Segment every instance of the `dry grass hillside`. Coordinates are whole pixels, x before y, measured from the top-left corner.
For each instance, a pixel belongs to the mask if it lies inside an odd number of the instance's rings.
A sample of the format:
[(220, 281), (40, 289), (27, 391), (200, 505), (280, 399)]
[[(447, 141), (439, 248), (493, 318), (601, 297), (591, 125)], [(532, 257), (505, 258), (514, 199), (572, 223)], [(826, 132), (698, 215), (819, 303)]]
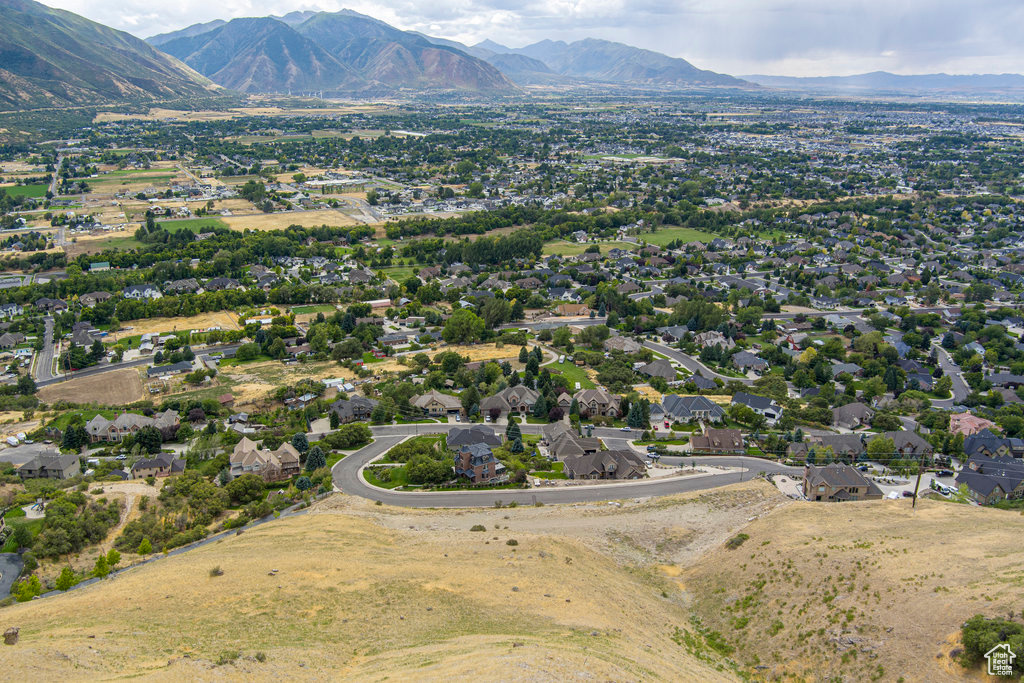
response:
[(719, 632), (755, 678), (780, 679), (788, 674), (815, 680), (959, 681), (981, 673), (965, 670), (949, 656), (957, 648), (960, 624), (975, 614), (994, 616), (1021, 615), (1024, 603), (1024, 517), (1017, 513), (925, 500), (913, 512), (908, 501), (880, 501), (831, 505), (799, 503), (776, 510), (743, 529), (749, 537), (737, 548), (720, 547), (682, 574), (681, 582), (707, 629)]
[(94, 586), (0, 611), (0, 628), (21, 627), (19, 643), (2, 649), (4, 672), (10, 680), (90, 680), (136, 676), (168, 680), (262, 679), (449, 680), (731, 680), (732, 672), (714, 657), (680, 645), (689, 620), (681, 599), (657, 573), (630, 570), (574, 539), (497, 527), (516, 526), (515, 517), (501, 525), (506, 510), (493, 510), (486, 532), (471, 532), (468, 526), (430, 529), (443, 520), (428, 513), (411, 512), (403, 529), (384, 527), (371, 513), (327, 509), (304, 516), (280, 520), (186, 554), (141, 567)]

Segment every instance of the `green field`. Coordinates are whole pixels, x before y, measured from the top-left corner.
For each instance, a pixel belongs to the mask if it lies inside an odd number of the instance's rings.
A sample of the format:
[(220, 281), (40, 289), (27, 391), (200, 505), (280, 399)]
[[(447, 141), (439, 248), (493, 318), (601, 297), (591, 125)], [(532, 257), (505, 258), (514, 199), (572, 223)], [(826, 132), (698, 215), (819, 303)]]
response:
[(394, 266), (383, 269), (384, 274), (399, 284), (416, 274), (418, 267), (414, 266)]
[(85, 180), (91, 188), (109, 188), (113, 186), (126, 185), (130, 183), (142, 183), (159, 184), (174, 178), (176, 174), (162, 169), (152, 170), (132, 170), (114, 171), (95, 178)]
[(583, 389), (593, 389), (596, 385), (587, 376), (583, 368), (578, 367), (571, 363), (566, 362), (564, 363), (555, 363), (541, 366), (550, 370), (554, 374), (556, 370), (567, 380), (570, 392), (574, 394), (575, 388), (575, 383), (578, 381)]
[(26, 185), (8, 186), (1, 188), (6, 191), (6, 194), (12, 197), (20, 197), (39, 198), (45, 196), (49, 186), (43, 184)]
[(692, 228), (678, 227), (659, 228), (655, 233), (643, 233), (637, 237), (653, 245), (664, 246), (670, 242), (677, 240), (684, 242), (709, 242), (717, 236), (715, 235)]
[(317, 305), (310, 305), (296, 306), (291, 309), (292, 313), (302, 315), (300, 314), (330, 313), (335, 311), (336, 309), (333, 305), (327, 304), (321, 304)]
[[(562, 240), (557, 240), (543, 244), (543, 249), (542, 253), (548, 255), (573, 256), (584, 253), (588, 247), (592, 246), (595, 243), (582, 243), (570, 242)], [(617, 248), (628, 249), (637, 247), (637, 245), (618, 241), (601, 241), (596, 244), (601, 248), (601, 254), (607, 254), (607, 251), (613, 248)]]
[[(104, 250), (109, 249), (120, 251), (125, 251), (140, 248), (143, 244), (132, 236), (119, 236), (89, 241), (83, 244), (87, 245), (86, 253), (98, 253)], [(72, 241), (75, 241), (73, 237)]]
[(181, 230), (188, 230), (194, 233), (204, 232), (212, 228), (227, 228), (228, 226), (225, 222), (218, 217), (201, 217), (199, 218), (175, 219), (158, 221), (158, 225), (170, 232), (177, 232)]

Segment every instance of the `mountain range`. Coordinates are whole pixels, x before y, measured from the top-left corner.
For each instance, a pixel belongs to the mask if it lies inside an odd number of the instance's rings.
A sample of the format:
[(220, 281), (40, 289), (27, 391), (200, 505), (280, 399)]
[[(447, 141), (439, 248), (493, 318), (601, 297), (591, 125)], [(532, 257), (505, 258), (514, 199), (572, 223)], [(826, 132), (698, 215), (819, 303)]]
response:
[(462, 91), (514, 94), (519, 85), (551, 85), (593, 82), (679, 87), (702, 86), (751, 86), (738, 78), (699, 69), (680, 59), (610, 41), (590, 39), (569, 43), (547, 40), (516, 50), (488, 40), (473, 46), (395, 28), (383, 22), (348, 10), (337, 12), (294, 12), (284, 16), (201, 24), (149, 38), (150, 44), (159, 47), (223, 86), (248, 92), (279, 92), (299, 90), (320, 90), (327, 94), (349, 94), (386, 89), (452, 89)]
[(31, 0), (0, 0), (0, 106), (1, 110), (77, 106), (113, 101), (153, 101), (216, 95), (221, 90), (212, 82), (178, 61), (130, 34), (112, 29), (67, 11), (51, 8)]

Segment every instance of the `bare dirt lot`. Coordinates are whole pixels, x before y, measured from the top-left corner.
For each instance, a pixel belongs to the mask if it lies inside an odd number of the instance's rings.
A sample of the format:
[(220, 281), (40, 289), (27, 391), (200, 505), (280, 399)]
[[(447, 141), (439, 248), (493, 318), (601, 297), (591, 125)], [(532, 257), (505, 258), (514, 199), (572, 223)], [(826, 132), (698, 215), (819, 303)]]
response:
[(206, 330), (212, 327), (218, 327), (223, 330), (239, 330), (238, 315), (230, 311), (218, 311), (199, 314), (188, 317), (162, 318), (161, 317), (128, 321), (124, 323), (122, 329), (109, 336), (115, 340), (146, 333), (167, 333), (186, 330), (199, 331)]
[(40, 388), (37, 393), (38, 398), (47, 403), (53, 403), (60, 400), (65, 400), (77, 403), (96, 403), (113, 406), (119, 406), (141, 400), (144, 394), (138, 368), (125, 368), (95, 375), (72, 379)]

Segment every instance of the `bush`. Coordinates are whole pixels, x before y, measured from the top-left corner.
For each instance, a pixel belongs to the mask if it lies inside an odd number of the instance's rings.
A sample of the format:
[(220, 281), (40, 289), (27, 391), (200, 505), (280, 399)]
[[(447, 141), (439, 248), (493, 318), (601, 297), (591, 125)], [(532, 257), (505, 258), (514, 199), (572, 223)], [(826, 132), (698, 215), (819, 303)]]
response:
[(471, 526), (470, 531), (475, 532), (481, 532), (486, 531), (486, 526), (479, 524), (478, 524)]
[[(975, 615), (962, 626), (962, 640), (964, 647), (963, 665), (976, 665), (984, 661), (984, 654), (1000, 643), (1007, 643), (1013, 653), (1024, 653), (1024, 625), (1000, 618), (987, 618), (981, 615)], [(1024, 656), (1019, 656), (1014, 660), (1012, 668), (1014, 677), (1024, 676)]]
[(506, 541), (506, 545), (511, 546), (518, 546), (518, 541), (515, 539), (510, 539)]
[(212, 579), (212, 577), (218, 577), (223, 575), (224, 573), (220, 566), (216, 566), (209, 570), (209, 575)]
[(263, 497), (265, 489), (265, 485), (263, 479), (258, 475), (250, 473), (244, 474), (232, 480), (224, 487), (233, 503), (243, 505), (257, 500)]
[(730, 550), (738, 548), (747, 540), (749, 539), (749, 535), (744, 533), (740, 533), (735, 536), (727, 541), (726, 546)]

